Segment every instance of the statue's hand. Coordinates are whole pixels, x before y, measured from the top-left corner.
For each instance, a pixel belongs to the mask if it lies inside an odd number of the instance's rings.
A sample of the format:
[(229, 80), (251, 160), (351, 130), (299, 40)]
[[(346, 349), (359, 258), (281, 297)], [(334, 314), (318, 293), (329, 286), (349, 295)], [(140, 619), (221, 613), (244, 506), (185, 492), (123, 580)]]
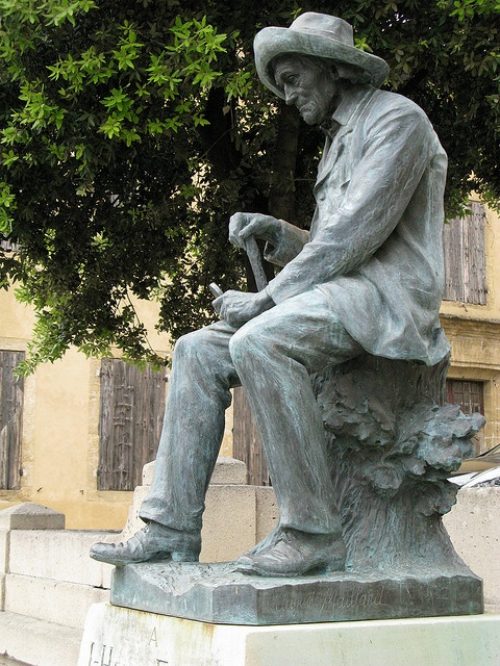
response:
[(274, 306), (275, 304), (271, 297), (267, 294), (265, 290), (257, 293), (244, 292), (233, 290), (229, 290), (213, 301), (213, 307), (223, 320), (235, 328), (238, 328), (251, 319)]
[(258, 213), (252, 213), (238, 212), (230, 217), (229, 232), (229, 239), (232, 244), (241, 248), (245, 248), (245, 240), (250, 236), (263, 239), (275, 246), (277, 245), (281, 231), (281, 221), (271, 216)]

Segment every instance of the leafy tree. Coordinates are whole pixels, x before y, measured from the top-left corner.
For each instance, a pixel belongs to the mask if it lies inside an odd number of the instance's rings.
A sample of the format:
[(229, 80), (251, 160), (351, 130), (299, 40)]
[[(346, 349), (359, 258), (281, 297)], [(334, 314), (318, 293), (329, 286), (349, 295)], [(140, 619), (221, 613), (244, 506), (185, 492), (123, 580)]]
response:
[(321, 134), (302, 125), (295, 111), (279, 102), (257, 82), (253, 67), (252, 41), (256, 30), (266, 25), (287, 25), (300, 10), (324, 11), (341, 16), (354, 25), (357, 45), (384, 57), (392, 67), (386, 86), (415, 100), (430, 116), (450, 157), (448, 207), (454, 212), (472, 188), (493, 202), (499, 198), (498, 155), (498, 0), (349, 0), (306, 0), (299, 9), (294, 0), (225, 2), (184, 0), (0, 0), (0, 233), (19, 244), (17, 251), (0, 250), (0, 286), (17, 284), (17, 297), (34, 305), (38, 315), (34, 343), (24, 371), (29, 372), (38, 362), (58, 359), (72, 343), (88, 354), (104, 354), (115, 344), (130, 358), (155, 359), (132, 304), (132, 297), (157, 298), (161, 301), (161, 327), (174, 337), (210, 319), (208, 283), (214, 279), (224, 287), (240, 285), (245, 276), (245, 259), (227, 245), (227, 222), (236, 209), (267, 212), (306, 226), (313, 206), (311, 186), (322, 141)]

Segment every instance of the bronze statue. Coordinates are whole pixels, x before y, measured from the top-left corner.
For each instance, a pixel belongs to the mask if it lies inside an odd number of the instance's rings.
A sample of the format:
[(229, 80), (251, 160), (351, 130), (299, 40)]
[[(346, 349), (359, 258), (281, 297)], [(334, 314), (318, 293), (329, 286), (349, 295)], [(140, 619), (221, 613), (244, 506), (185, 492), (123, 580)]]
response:
[(238, 212), (230, 220), (230, 241), (241, 248), (250, 236), (267, 240), (266, 258), (283, 269), (258, 293), (228, 291), (214, 301), (222, 320), (183, 337), (176, 343), (168, 400), (153, 484), (139, 514), (148, 525), (123, 544), (96, 544), (90, 554), (96, 559), (118, 565), (156, 560), (193, 561), (198, 560), (204, 499), (221, 444), (225, 410), (230, 404), (230, 387), (244, 385), (261, 435), (280, 510), (280, 526), (262, 543), (236, 563), (237, 570), (257, 575), (296, 576), (319, 570), (341, 571), (345, 568), (346, 548), (341, 518), (334, 496), (323, 418), (311, 381), (311, 375), (369, 355), (430, 368), (445, 365), (450, 349), (438, 319), (443, 286), (442, 227), (447, 158), (427, 116), (415, 103), (397, 94), (379, 90), (389, 70), (384, 60), (355, 48), (351, 26), (340, 18), (309, 12), (298, 17), (289, 28), (269, 27), (258, 32), (255, 41), (256, 66), (261, 81), (288, 104), (296, 106), (306, 124), (321, 126), (327, 137), (314, 188), (316, 207), (309, 232), (265, 214)]

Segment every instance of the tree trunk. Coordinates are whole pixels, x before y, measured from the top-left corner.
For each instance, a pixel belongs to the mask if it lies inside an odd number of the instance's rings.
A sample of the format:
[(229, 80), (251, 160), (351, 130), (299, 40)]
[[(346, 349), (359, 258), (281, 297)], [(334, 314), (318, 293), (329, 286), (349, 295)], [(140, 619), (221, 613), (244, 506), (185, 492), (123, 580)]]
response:
[(458, 406), (445, 403), (445, 383), (448, 361), (429, 368), (421, 363), (391, 360), (366, 355), (328, 370), (324, 375), (314, 377), (318, 401), (321, 407), (327, 436), (335, 503), (342, 514), (344, 536), (348, 550), (348, 567), (355, 570), (365, 569), (410, 570), (414, 573), (432, 570), (465, 573), (470, 572), (456, 553), (442, 523), (442, 515), (448, 512), (456, 501), (457, 486), (447, 481), (448, 477), (472, 451), (471, 439), (485, 422), (480, 414), (464, 415)]

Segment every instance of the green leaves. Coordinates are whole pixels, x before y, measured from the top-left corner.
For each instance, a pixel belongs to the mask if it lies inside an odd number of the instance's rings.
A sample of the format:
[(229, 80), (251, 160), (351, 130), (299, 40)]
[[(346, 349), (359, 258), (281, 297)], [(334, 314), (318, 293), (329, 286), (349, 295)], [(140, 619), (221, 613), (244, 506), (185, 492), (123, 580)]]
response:
[(499, 0), (438, 0), (437, 5), (442, 9), (449, 12), (449, 16), (456, 17), (461, 22), (472, 19), (476, 16), (486, 16), (490, 15), (494, 16), (500, 14), (500, 4)]
[(202, 17), (188, 20), (164, 14), (160, 23), (144, 21), (144, 12), (126, 0), (108, 5), (105, 15), (93, 1), (0, 0), (0, 78), (0, 234), (18, 239), (20, 250), (1, 267), (2, 286), (8, 285), (7, 274), (22, 280), (18, 296), (35, 307), (38, 319), (24, 372), (31, 372), (39, 362), (56, 360), (72, 343), (88, 353), (102, 353), (115, 343), (126, 355), (154, 357), (147, 347), (145, 333), (128, 299), (129, 290), (136, 296), (145, 297), (156, 288), (161, 277), (172, 269), (192, 233), (192, 222), (182, 229), (196, 195), (191, 189), (192, 169), (182, 157), (196, 138), (196, 132), (209, 124), (204, 112), (210, 90), (223, 76), (218, 60), (223, 53), (226, 36)]
[[(311, 193), (321, 142), (320, 135), (298, 123), (256, 79), (252, 43), (257, 29), (266, 25), (288, 25), (298, 10), (295, 1), (225, 4), (219, 2), (108, 0), (0, 0), (0, 234), (11, 236), (21, 249), (0, 264), (0, 286), (15, 278), (23, 285), (23, 298), (34, 305), (40, 321), (26, 370), (61, 355), (71, 343), (92, 354), (115, 346), (128, 356), (152, 356), (127, 296), (161, 300), (161, 327), (174, 337), (211, 320), (209, 284), (213, 279), (225, 287), (238, 287), (244, 273), (243, 258), (227, 245), (227, 223), (235, 210), (274, 211), (281, 157), (291, 158), (286, 171), (286, 216), (291, 222), (307, 225), (313, 204)], [(450, 157), (448, 200), (456, 207), (473, 187), (494, 201), (500, 196), (496, 129), (498, 125), (498, 26), (493, 19), (498, 0), (433, 0), (423, 9), (418, 0), (307, 0), (301, 9), (334, 13), (353, 23), (357, 48), (385, 57), (392, 69), (387, 87), (413, 98), (429, 115)]]
[(137, 35), (132, 24), (126, 21), (121, 27), (122, 35), (118, 43), (118, 48), (112, 51), (113, 56), (116, 61), (118, 66), (118, 70), (135, 69), (135, 62), (139, 57), (141, 48), (145, 45), (137, 41)]
[(13, 224), (13, 213), (16, 208), (16, 202), (14, 193), (13, 193), (9, 184), (5, 182), (0, 182), (0, 234), (7, 236), (11, 233)]
[(50, 0), (42, 4), (41, 10), (45, 9), (47, 22), (48, 25), (52, 25), (57, 27), (68, 21), (72, 26), (76, 26), (76, 18), (79, 13), (86, 13), (97, 7), (96, 3), (92, 0), (78, 0), (71, 2), (68, 0)]

